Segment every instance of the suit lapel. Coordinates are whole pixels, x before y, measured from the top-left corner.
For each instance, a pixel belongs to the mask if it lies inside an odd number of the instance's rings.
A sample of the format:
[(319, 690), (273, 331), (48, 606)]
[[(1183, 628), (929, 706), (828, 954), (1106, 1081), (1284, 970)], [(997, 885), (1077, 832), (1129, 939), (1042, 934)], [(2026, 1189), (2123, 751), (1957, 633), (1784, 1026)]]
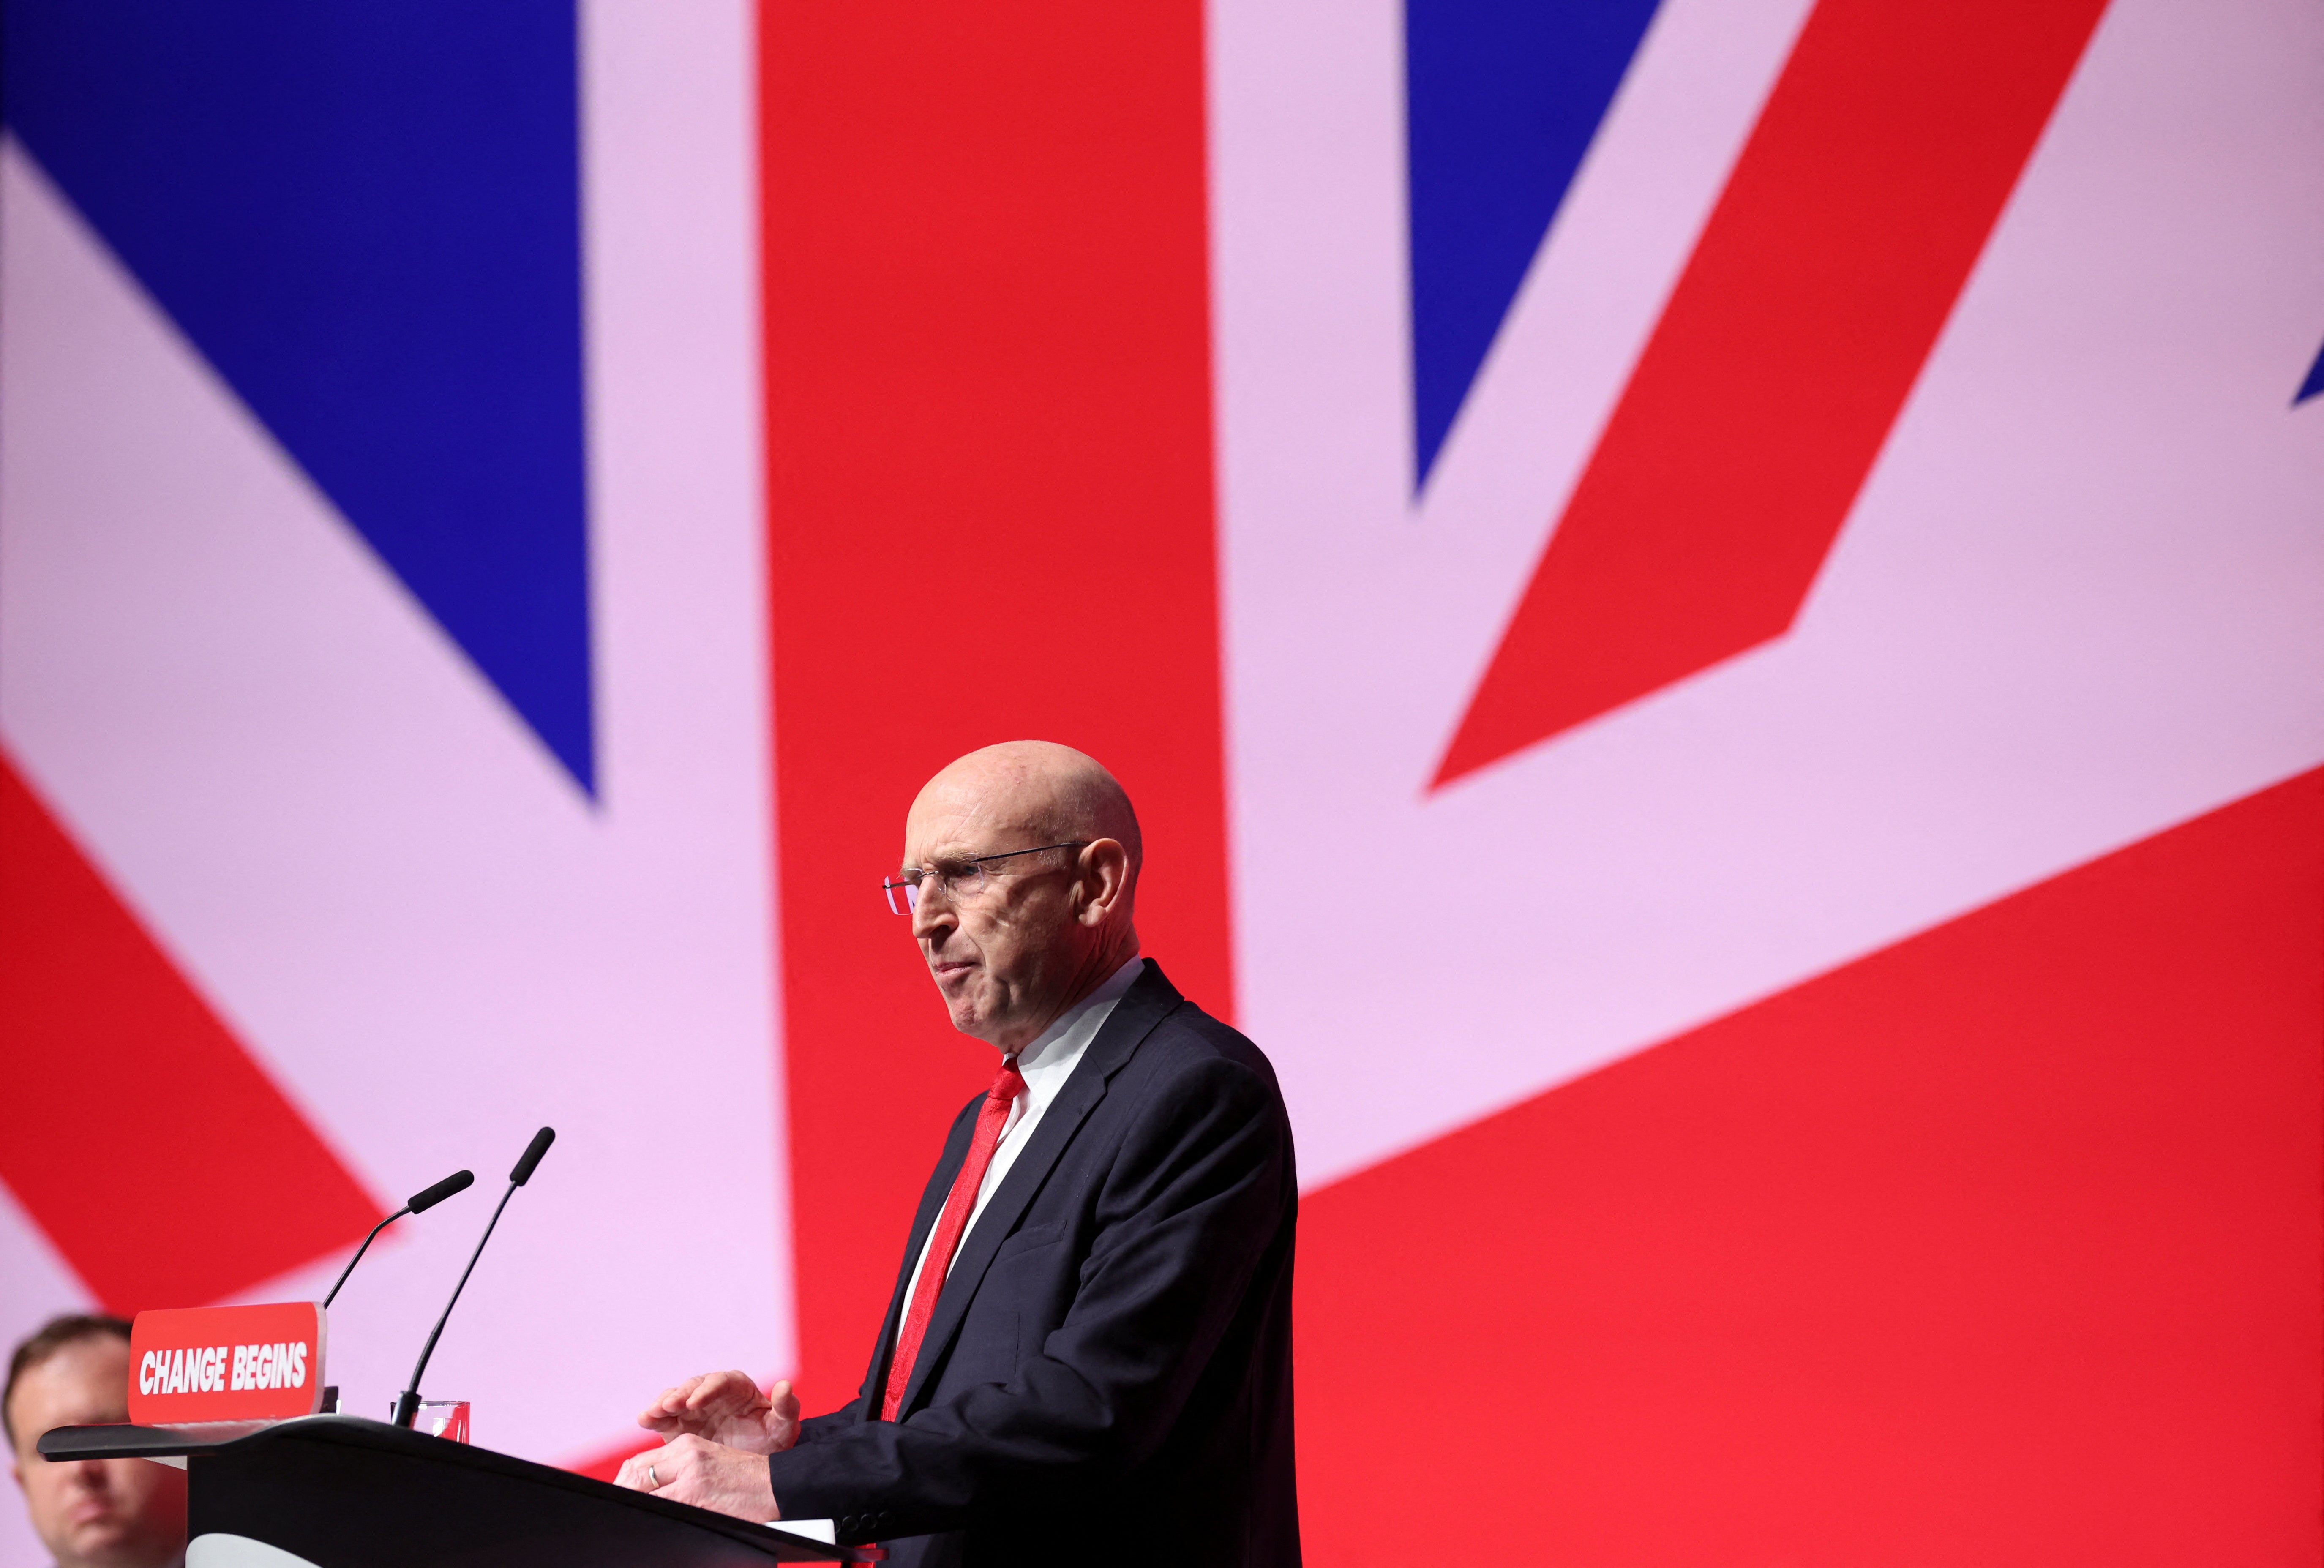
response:
[(962, 1241), (916, 1360), (900, 1411), (906, 1417), (917, 1407), (936, 1368), (942, 1363), (989, 1265), (1086, 1117), (1105, 1094), (1112, 1075), (1127, 1062), (1151, 1029), (1183, 1001), (1157, 964), (1150, 961), (1117, 1003), (991, 1200)]
[(924, 1194), (911, 1229), (862, 1393), (866, 1405), (864, 1420), (878, 1420), (889, 1360), (899, 1330), (905, 1294), (914, 1266), (942, 1211), (952, 1186), (964, 1163), (974, 1126), (974, 1111), (984, 1097), (981, 1094), (959, 1114)]

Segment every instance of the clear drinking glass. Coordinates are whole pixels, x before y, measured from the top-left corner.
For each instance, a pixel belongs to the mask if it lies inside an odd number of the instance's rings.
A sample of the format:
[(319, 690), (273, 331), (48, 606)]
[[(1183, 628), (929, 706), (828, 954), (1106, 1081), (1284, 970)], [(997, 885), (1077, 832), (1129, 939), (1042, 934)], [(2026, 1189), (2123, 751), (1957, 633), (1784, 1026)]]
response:
[(471, 1441), (471, 1401), (424, 1399), (420, 1401), (413, 1423), (412, 1430), (464, 1443)]

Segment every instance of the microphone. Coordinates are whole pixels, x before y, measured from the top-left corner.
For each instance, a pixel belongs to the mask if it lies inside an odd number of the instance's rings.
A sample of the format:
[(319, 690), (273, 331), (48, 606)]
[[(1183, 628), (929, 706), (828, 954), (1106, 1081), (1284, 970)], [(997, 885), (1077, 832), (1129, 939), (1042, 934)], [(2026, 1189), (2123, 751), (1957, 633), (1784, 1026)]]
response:
[(527, 1184), (556, 1137), (554, 1130), (545, 1126), (540, 1129), (510, 1174), (509, 1183), (442, 1314), (430, 1333), (417, 1362), (409, 1387), (399, 1394), (392, 1417), (392, 1425), (405, 1428), (412, 1427), (420, 1403), (419, 1388), (427, 1365), (440, 1335), (502, 1213), (516, 1189)]
[(408, 1200), (404, 1206), (375, 1224), (359, 1246), (321, 1305), (327, 1310), (381, 1230), (400, 1217), (421, 1213), (473, 1185), (474, 1177), (472, 1171), (463, 1169), (417, 1194)]
[(545, 1154), (556, 1138), (554, 1129), (544, 1126), (536, 1134), (511, 1172), (509, 1179), (512, 1186), (521, 1186), (527, 1184)]

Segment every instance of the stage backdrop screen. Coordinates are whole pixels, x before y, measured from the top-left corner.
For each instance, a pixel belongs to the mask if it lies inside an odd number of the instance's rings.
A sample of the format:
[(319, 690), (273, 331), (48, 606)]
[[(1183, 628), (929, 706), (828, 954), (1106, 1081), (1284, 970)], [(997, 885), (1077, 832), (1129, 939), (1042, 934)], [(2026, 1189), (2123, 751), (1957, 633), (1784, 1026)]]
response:
[[(372, 1222), (458, 1167), (478, 1188), (390, 1229), (332, 1310), (328, 1374), (356, 1414), (383, 1415), (525, 1139), (549, 1122), (558, 1144), (504, 1219), (428, 1373), (492, 1447), (609, 1475), (648, 1397), (695, 1370), (795, 1377), (816, 1409), (855, 1392), (943, 1128), (991, 1072), (989, 1048), (956, 1036), (879, 890), (918, 783), (962, 751), (1032, 735), (1098, 755), (1142, 813), (1145, 951), (1277, 1065), (1302, 1161), (1296, 1379), (1305, 1553), (1323, 1568), (1459, 1551), (1539, 1564), (2316, 1563), (2324, 1549), (2324, 14), (2300, 0), (849, 0), (9, 1), (0, 62), (0, 1334), (60, 1312), (318, 1298)], [(7, 1494), (0, 1568), (45, 1563)]]

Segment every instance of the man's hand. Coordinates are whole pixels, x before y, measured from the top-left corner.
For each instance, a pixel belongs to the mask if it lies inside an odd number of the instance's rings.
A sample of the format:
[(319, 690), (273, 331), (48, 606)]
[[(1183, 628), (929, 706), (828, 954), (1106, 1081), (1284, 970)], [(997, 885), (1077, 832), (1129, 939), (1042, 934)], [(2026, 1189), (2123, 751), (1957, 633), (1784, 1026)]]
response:
[(764, 1457), (687, 1433), (674, 1438), (659, 1449), (637, 1455), (625, 1462), (616, 1478), (616, 1484), (755, 1522), (767, 1522), (780, 1517), (771, 1490), (769, 1467)]
[(664, 1391), (639, 1417), (639, 1425), (659, 1434), (668, 1441), (685, 1435), (701, 1436), (715, 1444), (761, 1455), (785, 1451), (797, 1440), (799, 1404), (788, 1381), (777, 1381), (764, 1396), (747, 1375), (735, 1370), (698, 1376)]

